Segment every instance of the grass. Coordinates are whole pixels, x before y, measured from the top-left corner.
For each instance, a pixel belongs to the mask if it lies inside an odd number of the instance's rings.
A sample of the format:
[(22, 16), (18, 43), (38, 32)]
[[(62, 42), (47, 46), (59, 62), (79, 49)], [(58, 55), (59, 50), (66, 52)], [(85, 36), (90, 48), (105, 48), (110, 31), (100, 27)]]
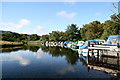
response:
[(17, 42), (5, 41), (1, 41), (0, 39), (0, 45), (20, 45), (24, 43), (21, 42)]

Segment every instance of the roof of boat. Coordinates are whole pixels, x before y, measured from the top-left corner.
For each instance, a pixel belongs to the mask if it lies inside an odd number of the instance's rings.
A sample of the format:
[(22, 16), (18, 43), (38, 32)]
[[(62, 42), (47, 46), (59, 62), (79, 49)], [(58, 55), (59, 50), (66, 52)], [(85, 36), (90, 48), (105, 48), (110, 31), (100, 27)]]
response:
[(108, 39), (115, 38), (120, 38), (120, 35), (111, 35), (111, 37), (110, 35)]
[(97, 40), (87, 40), (90, 42), (100, 42)]

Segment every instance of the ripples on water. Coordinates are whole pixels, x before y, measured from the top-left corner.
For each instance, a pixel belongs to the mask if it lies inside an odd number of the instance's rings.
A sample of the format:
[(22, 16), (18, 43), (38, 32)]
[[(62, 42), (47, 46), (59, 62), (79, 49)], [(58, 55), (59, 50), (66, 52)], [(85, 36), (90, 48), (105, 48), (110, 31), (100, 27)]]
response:
[[(20, 46), (18, 47), (2, 48), (2, 54), (0, 54), (0, 56), (3, 58), (0, 58), (0, 62), (2, 62), (2, 78), (105, 78), (109, 80), (115, 79), (120, 77), (120, 75), (113, 74), (109, 74), (98, 70), (93, 70), (92, 68), (88, 67), (88, 62), (87, 64), (86, 58), (79, 58), (77, 52), (72, 51), (71, 49), (57, 47), (53, 47), (39, 46), (41, 47), (33, 46)], [(101, 66), (104, 65), (104, 67), (107, 66), (107, 67), (112, 69), (113, 70), (119, 70), (119, 63), (113, 64), (116, 66), (114, 67), (109, 67), (110, 63), (109, 65), (100, 63), (101, 64), (97, 64)], [(104, 58), (99, 59), (104, 61), (107, 59), (105, 58)]]

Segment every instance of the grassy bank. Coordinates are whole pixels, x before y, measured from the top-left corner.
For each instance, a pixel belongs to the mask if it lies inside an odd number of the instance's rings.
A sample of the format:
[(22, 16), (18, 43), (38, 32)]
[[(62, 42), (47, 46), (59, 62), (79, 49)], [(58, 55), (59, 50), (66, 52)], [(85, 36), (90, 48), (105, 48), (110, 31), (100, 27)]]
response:
[(21, 42), (17, 42), (5, 41), (1, 41), (0, 39), (0, 44), (2, 48), (12, 47), (26, 45), (24, 44), (33, 45), (40, 45), (40, 41), (29, 41), (25, 43)]
[(0, 41), (0, 45), (3, 47), (7, 47), (20, 46), (24, 44), (21, 42), (17, 42), (5, 41)]

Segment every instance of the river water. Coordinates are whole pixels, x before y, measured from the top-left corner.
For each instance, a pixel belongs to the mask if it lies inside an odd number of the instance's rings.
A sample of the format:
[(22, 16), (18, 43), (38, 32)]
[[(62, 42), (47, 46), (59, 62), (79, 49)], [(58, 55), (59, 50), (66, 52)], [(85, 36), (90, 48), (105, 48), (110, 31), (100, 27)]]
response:
[(89, 69), (86, 62), (80, 59), (77, 53), (77, 52), (72, 51), (71, 49), (58, 47), (49, 47), (43, 46), (39, 47), (35, 46), (18, 46), (20, 47), (15, 47), (3, 48), (1, 53), (0, 56), (0, 61), (2, 64), (2, 77), (3, 79), (8, 78), (102, 78), (106, 80), (110, 80), (115, 78), (119, 79), (119, 78), (118, 74), (117, 76), (112, 74), (108, 74), (108, 73), (97, 70)]

